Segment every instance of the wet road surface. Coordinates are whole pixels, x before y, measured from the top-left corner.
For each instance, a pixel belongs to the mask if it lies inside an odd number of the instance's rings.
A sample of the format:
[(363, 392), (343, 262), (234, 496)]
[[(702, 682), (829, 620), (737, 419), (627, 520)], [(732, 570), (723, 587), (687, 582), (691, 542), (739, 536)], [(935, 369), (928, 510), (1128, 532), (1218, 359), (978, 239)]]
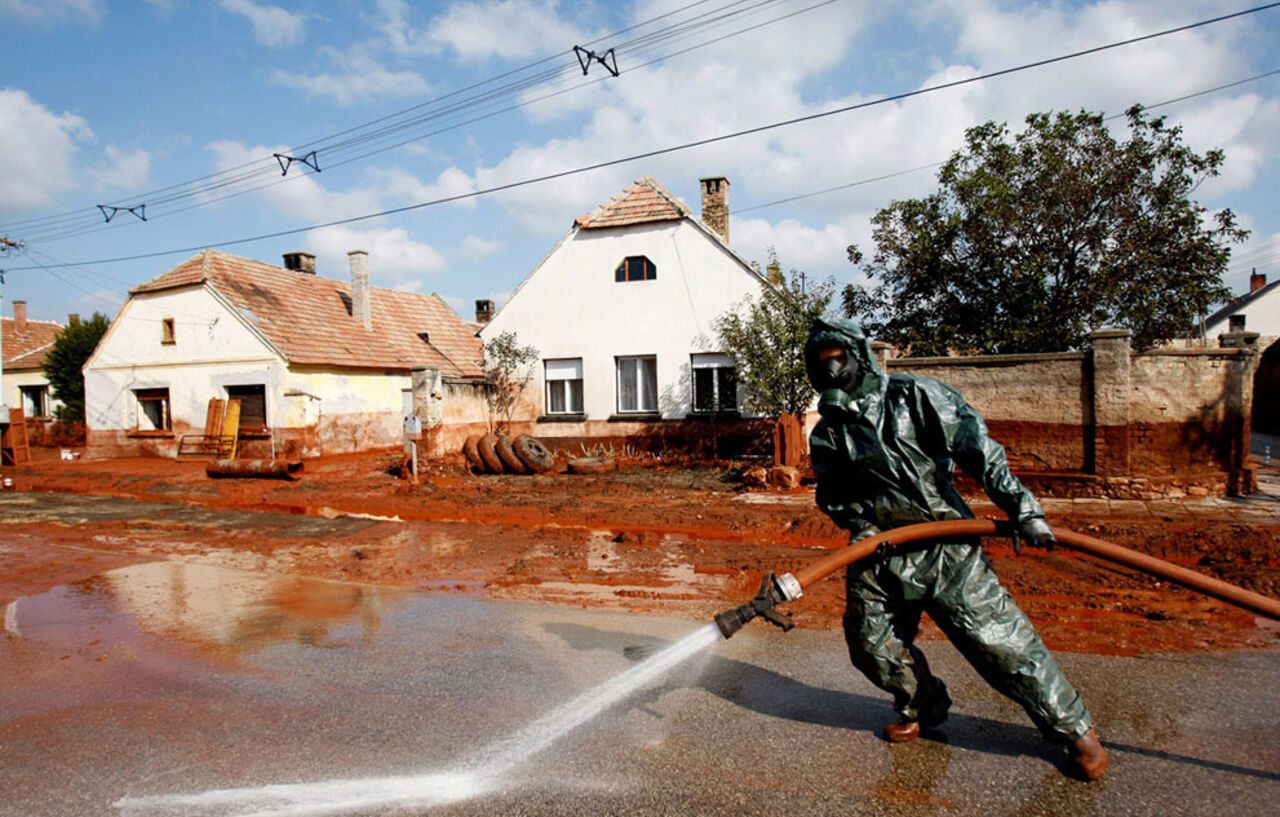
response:
[[(1020, 709), (993, 693), (945, 642), (923, 646), (958, 703), (940, 736), (903, 745), (885, 744), (876, 734), (891, 714), (886, 698), (849, 668), (840, 634), (798, 630), (784, 635), (755, 622), (730, 642), (718, 642), (531, 757), (508, 745), (500, 777), (478, 783), (469, 774), (486, 752), (543, 715), (640, 663), (657, 650), (705, 626), (706, 622), (455, 596), (277, 575), (213, 565), (166, 561), (126, 565), (7, 604), (0, 647), (0, 815), (405, 814), (506, 815), (697, 814), (707, 815), (1170, 814), (1280, 814), (1280, 650), (1124, 658), (1061, 654), (1060, 661), (1091, 707), (1113, 758), (1107, 778), (1089, 785), (1062, 775), (1064, 757), (1042, 741)], [(358, 808), (328, 808), (355, 791)]]

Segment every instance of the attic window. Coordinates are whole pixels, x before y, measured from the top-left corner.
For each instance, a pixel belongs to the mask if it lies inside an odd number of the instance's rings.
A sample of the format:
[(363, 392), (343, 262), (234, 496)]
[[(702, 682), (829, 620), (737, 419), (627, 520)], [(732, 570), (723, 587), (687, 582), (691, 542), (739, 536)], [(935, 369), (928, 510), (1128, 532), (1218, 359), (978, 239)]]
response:
[(167, 345), (172, 345), (176, 343), (175, 336), (175, 322), (173, 318), (164, 318), (162, 321), (162, 344)]
[(628, 256), (620, 263), (615, 272), (615, 282), (639, 281), (656, 279), (656, 265), (645, 256)]
[(1245, 331), (1246, 321), (1246, 315), (1231, 315), (1228, 319), (1228, 325), (1229, 332), (1241, 332)]

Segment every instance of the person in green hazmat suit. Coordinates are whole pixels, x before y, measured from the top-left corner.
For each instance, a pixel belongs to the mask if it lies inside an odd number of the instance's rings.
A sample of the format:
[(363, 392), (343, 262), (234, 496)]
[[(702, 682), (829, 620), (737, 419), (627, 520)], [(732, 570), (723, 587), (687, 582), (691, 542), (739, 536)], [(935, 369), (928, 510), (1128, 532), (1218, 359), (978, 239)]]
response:
[[(808, 378), (819, 394), (820, 420), (809, 438), (818, 507), (856, 541), (902, 525), (975, 517), (951, 482), (956, 464), (977, 481), (1030, 545), (1053, 547), (1053, 535), (1035, 498), (1010, 471), (1003, 447), (989, 436), (984, 421), (957, 391), (931, 378), (905, 375), (886, 376), (872, 357), (869, 341), (856, 323), (831, 319), (814, 323), (804, 350)], [(922, 612), (927, 612), (960, 652), (992, 687), (1023, 706), (1042, 733), (1065, 744), (1075, 765), (1086, 779), (1097, 779), (1106, 771), (1107, 755), (1093, 728), (1089, 712), (1028, 620), (999, 581), (982, 551), (976, 538), (887, 549), (848, 566), (844, 629), (853, 665), (879, 687), (892, 694), (898, 719), (885, 727), (887, 740), (904, 742), (945, 721), (952, 702), (943, 682), (932, 674), (924, 655), (914, 644)]]

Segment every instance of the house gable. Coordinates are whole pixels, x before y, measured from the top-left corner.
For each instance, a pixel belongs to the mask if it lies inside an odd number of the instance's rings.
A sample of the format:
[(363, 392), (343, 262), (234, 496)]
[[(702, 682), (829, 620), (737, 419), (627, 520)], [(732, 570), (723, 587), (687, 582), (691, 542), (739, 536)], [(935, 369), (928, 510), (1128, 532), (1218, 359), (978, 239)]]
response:
[[(515, 332), (521, 344), (538, 348), (539, 357), (559, 369), (581, 371), (585, 387), (585, 415), (598, 419), (610, 417), (617, 408), (616, 388), (620, 359), (652, 358), (657, 371), (660, 413), (665, 417), (683, 417), (690, 409), (692, 355), (716, 352), (715, 321), (757, 294), (766, 281), (718, 236), (680, 209), (677, 218), (673, 198), (656, 197), (651, 186), (642, 179), (581, 220), (529, 274), (481, 333), (486, 340), (504, 332)], [(618, 266), (627, 259), (641, 259), (645, 274), (617, 276)], [(642, 212), (627, 202), (638, 192), (653, 208)]]

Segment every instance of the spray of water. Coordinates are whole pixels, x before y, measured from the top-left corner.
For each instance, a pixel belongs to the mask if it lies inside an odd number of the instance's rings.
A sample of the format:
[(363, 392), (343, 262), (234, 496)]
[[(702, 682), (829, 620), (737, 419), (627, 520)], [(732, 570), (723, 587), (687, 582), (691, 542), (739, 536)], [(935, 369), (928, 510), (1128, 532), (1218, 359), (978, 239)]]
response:
[(613, 705), (722, 638), (719, 630), (713, 623), (694, 632), (602, 684), (533, 721), (514, 734), (490, 744), (453, 770), (410, 776), (337, 780), (208, 791), (191, 794), (172, 794), (120, 799), (114, 806), (129, 817), (158, 817), (177, 814), (186, 817), (311, 817), (369, 812), (374, 809), (439, 806), (473, 798), (500, 789), (513, 771)]

